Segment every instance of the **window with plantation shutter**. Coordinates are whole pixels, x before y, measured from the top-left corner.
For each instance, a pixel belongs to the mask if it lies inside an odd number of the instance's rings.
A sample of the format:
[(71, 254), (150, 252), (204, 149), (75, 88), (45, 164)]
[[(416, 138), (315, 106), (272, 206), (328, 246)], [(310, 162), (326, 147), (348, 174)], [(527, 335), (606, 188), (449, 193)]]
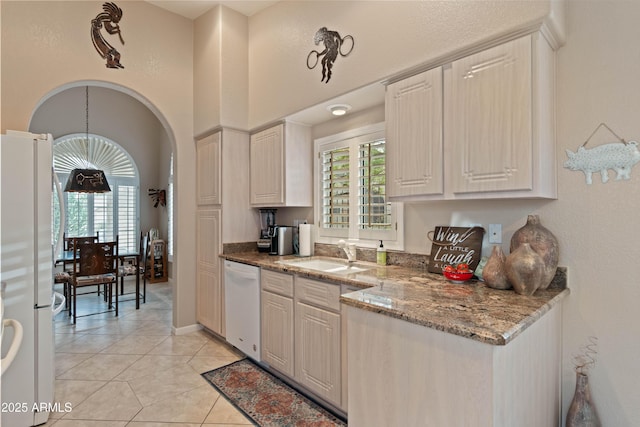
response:
[(334, 243), (338, 238), (356, 240), (367, 246), (366, 240), (385, 240), (393, 248), (399, 248), (403, 245), (401, 233), (398, 233), (397, 217), (401, 218), (402, 204), (390, 203), (386, 197), (386, 150), (383, 124), (378, 124), (319, 139), (315, 141), (318, 158), (317, 168), (319, 179), (317, 183), (319, 208), (317, 214), (319, 242)]
[[(99, 231), (101, 241), (114, 241), (116, 233), (114, 233), (114, 205), (113, 201), (114, 197), (114, 193), (118, 192), (119, 188), (112, 183), (110, 183), (113, 192), (92, 194), (93, 200), (93, 232), (89, 234), (95, 234), (95, 232)], [(123, 247), (120, 243), (119, 247)], [(117, 189), (114, 191), (114, 187)]]
[[(137, 169), (133, 160), (126, 151), (113, 141), (94, 135), (76, 134), (59, 138), (54, 145), (54, 170), (63, 186), (66, 182), (71, 171), (75, 168), (96, 168), (104, 171), (112, 191), (107, 193), (64, 193), (63, 197), (66, 207), (66, 222), (64, 229), (67, 237), (94, 235), (99, 231), (100, 241), (112, 241), (118, 236), (120, 253), (138, 251), (139, 225), (139, 179)], [(59, 207), (56, 202), (53, 207), (54, 211), (54, 221), (59, 221)], [(58, 230), (56, 222), (52, 230)], [(53, 236), (54, 241), (58, 236)]]
[[(85, 193), (64, 193), (67, 209), (66, 223), (65, 230), (68, 236), (87, 236), (90, 234), (89, 229), (89, 222), (92, 222), (93, 213), (92, 209), (89, 209), (89, 194)], [(62, 180), (61, 180), (61, 182), (67, 182)], [(68, 173), (66, 177), (68, 179)]]
[(323, 204), (323, 227), (333, 229), (349, 229), (349, 202), (350, 192), (349, 147), (338, 147), (340, 148), (330, 149), (322, 153), (322, 159), (323, 181), (322, 188), (323, 194), (322, 198)]
[(117, 206), (115, 210), (117, 213), (117, 227), (120, 247), (134, 250), (139, 247), (137, 243), (139, 236), (137, 222), (137, 187), (132, 185), (118, 185), (117, 200)]
[(390, 203), (387, 202), (385, 190), (386, 178), (386, 163), (385, 140), (381, 138), (359, 145), (359, 153), (358, 160), (359, 164), (358, 187), (358, 225), (361, 230), (376, 230), (380, 231), (389, 230), (395, 225), (391, 223)]

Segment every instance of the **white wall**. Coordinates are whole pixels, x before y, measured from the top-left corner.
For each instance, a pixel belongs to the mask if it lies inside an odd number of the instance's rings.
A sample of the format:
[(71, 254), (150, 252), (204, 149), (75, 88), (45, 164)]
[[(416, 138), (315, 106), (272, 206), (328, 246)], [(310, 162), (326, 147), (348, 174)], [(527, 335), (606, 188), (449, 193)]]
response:
[(248, 128), (248, 18), (232, 9), (222, 6), (218, 6), (194, 20), (194, 129), (195, 135), (200, 136), (219, 126), (244, 130)]
[[(571, 367), (571, 357), (591, 334), (599, 338), (598, 360), (592, 372), (592, 393), (600, 411), (604, 426), (640, 426), (640, 389), (637, 384), (640, 373), (640, 312), (637, 307), (640, 296), (640, 284), (635, 270), (638, 263), (638, 213), (640, 209), (640, 168), (635, 166), (629, 181), (610, 181), (603, 185), (596, 175), (592, 185), (586, 185), (584, 174), (562, 168), (562, 163), (566, 158), (565, 149), (575, 150), (584, 143), (599, 123), (605, 122), (620, 136), (629, 140), (640, 140), (640, 95), (640, 56), (638, 52), (640, 3), (633, 1), (571, 1), (569, 5), (567, 44), (558, 53), (558, 162), (559, 182), (558, 201), (543, 208), (540, 213), (550, 228), (556, 232), (562, 243), (561, 262), (570, 267), (570, 284), (573, 292), (567, 302), (564, 320), (564, 390), (565, 408), (571, 398), (575, 381)], [(616, 141), (613, 136), (601, 129), (586, 147)]]

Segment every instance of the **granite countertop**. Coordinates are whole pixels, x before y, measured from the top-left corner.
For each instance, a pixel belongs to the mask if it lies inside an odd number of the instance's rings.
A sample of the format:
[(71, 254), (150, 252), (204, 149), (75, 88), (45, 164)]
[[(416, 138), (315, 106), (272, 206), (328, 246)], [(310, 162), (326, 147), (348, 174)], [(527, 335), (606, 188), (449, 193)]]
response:
[[(256, 251), (220, 255), (225, 259), (253, 265), (272, 270), (290, 273), (346, 285), (363, 289), (342, 295), (341, 300), (344, 304), (390, 316), (420, 325), (493, 345), (506, 345), (570, 293), (566, 287), (552, 287), (538, 291), (532, 296), (519, 295), (512, 290), (497, 290), (487, 287), (482, 281), (474, 280), (461, 284), (450, 283), (442, 275), (430, 273), (425, 269), (396, 266), (378, 266), (374, 263), (358, 262), (357, 265), (369, 265), (371, 270), (350, 274), (334, 274), (306, 269), (279, 263), (284, 260), (303, 259), (295, 256), (271, 256)], [(313, 257), (318, 259), (335, 260), (335, 258)]]

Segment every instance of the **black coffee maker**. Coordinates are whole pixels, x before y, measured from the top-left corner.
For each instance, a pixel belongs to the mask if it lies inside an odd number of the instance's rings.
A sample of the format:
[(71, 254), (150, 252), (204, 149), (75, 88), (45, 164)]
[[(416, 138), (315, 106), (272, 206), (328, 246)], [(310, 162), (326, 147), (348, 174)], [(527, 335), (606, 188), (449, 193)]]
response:
[(276, 223), (275, 216), (277, 209), (270, 209), (259, 209), (260, 212), (261, 226), (260, 236), (257, 242), (258, 252), (271, 252), (272, 240), (276, 235)]

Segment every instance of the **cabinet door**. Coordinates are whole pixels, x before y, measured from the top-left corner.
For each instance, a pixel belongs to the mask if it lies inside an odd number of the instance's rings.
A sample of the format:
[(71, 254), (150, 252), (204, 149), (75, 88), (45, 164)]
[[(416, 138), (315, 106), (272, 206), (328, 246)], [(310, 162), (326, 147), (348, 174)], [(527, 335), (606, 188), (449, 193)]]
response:
[(527, 36), (453, 62), (451, 76), (451, 117), (446, 140), (452, 146), (451, 169), (452, 192), (457, 193), (492, 191), (532, 190), (532, 58), (531, 37)]
[(214, 209), (212, 210), (197, 210), (196, 254), (197, 260), (197, 285), (196, 290), (197, 305), (196, 309), (197, 321), (210, 330), (224, 336), (222, 324), (224, 300), (222, 292), (220, 261), (219, 256), (221, 243), (220, 236), (220, 210)]
[(221, 145), (222, 143), (221, 132), (217, 132), (202, 139), (196, 142), (196, 155), (197, 159), (196, 166), (196, 179), (197, 201), (197, 205), (210, 205), (221, 204)]
[(250, 180), (251, 204), (258, 205), (279, 205), (284, 203), (284, 166), (283, 162), (284, 148), (284, 141), (283, 132), (284, 126), (281, 124), (252, 135), (250, 141), (250, 161), (251, 167), (250, 171), (251, 175)]
[(294, 374), (294, 350), (293, 346), (294, 322), (293, 299), (274, 294), (270, 292), (262, 291), (261, 296), (262, 315), (261, 322), (262, 338), (261, 336), (262, 348), (262, 360), (267, 363), (273, 368), (293, 378)]
[(295, 377), (298, 382), (333, 404), (339, 407), (341, 403), (341, 354), (340, 350), (341, 334), (340, 315), (338, 314), (297, 302), (296, 306), (295, 345)]
[(443, 194), (443, 102), (442, 69), (440, 67), (389, 85), (386, 90), (385, 112), (386, 116), (387, 174), (387, 193), (390, 197)]

